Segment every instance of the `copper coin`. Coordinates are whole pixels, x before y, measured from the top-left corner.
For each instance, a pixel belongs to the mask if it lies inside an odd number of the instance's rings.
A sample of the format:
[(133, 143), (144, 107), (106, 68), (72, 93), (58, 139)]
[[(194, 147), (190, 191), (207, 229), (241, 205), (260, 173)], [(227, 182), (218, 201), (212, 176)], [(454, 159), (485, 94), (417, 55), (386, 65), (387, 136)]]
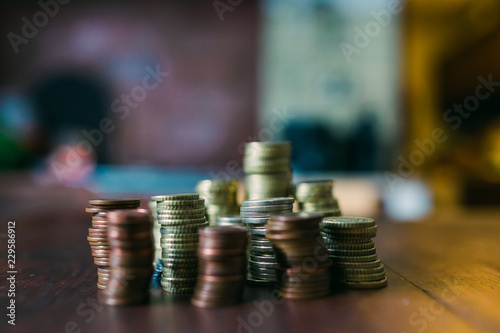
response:
[(93, 199), (89, 200), (89, 204), (94, 205), (104, 206), (115, 205), (136, 205), (140, 204), (141, 200), (138, 198), (114, 198), (108, 199), (110, 198), (107, 198), (103, 199)]
[(150, 224), (152, 218), (150, 214), (147, 210), (143, 209), (136, 209), (134, 210), (115, 210), (108, 213), (107, 218), (110, 225), (115, 224), (128, 224), (143, 223)]
[(152, 238), (152, 234), (150, 228), (145, 231), (131, 233), (131, 232), (127, 233), (127, 232), (120, 231), (110, 228), (108, 228), (107, 233), (108, 239), (127, 240), (148, 239)]
[(320, 235), (319, 230), (312, 229), (312, 230), (307, 231), (293, 232), (279, 233), (269, 232), (265, 235), (267, 239), (281, 241), (279, 240), (284, 240), (305, 239), (303, 238), (315, 239), (319, 237)]
[(126, 258), (124, 259), (131, 258), (143, 258), (151, 256), (154, 252), (153, 248), (144, 249), (133, 251), (126, 250), (119, 248), (113, 248), (111, 252), (111, 255), (116, 258)]

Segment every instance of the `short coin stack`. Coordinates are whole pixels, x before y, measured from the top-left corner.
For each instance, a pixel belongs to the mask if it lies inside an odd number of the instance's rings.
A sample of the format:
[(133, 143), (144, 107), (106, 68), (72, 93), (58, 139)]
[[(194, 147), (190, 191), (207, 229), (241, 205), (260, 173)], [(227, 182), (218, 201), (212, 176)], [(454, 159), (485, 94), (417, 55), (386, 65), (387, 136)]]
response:
[(384, 267), (377, 256), (375, 247), (372, 238), (376, 236), (377, 227), (373, 219), (360, 217), (330, 217), (324, 219), (321, 223), (323, 236), (332, 262), (332, 280), (336, 284), (345, 287), (360, 289), (377, 288), (386, 286), (387, 282)]
[(198, 262), (197, 254), (198, 244), (198, 228), (208, 226), (205, 216), (205, 210), (204, 199), (200, 199), (198, 194), (176, 194), (172, 195), (167, 195), (153, 196), (151, 199), (157, 202), (157, 220), (160, 225), (163, 271), (162, 273), (161, 284), (164, 291), (173, 294), (192, 294), (196, 281)]
[(199, 247), (198, 251), (199, 261), (199, 269), (198, 278), (192, 301), (193, 304), (200, 307), (208, 307), (225, 306), (234, 304), (240, 301), (244, 285), (246, 268), (246, 254), (248, 239), (248, 234), (247, 230), (241, 227), (221, 226), (215, 226), (204, 228), (199, 230)]
[(320, 180), (316, 181), (308, 181), (299, 183), (295, 185), (294, 195), (299, 204), (299, 211), (306, 212), (315, 212), (322, 213), (325, 217), (340, 216), (341, 214), (337, 199), (333, 197), (333, 188), (334, 182), (331, 180)]
[(92, 228), (89, 228), (89, 234), (87, 239), (89, 242), (94, 259), (94, 263), (98, 266), (97, 272), (98, 276), (97, 288), (105, 290), (110, 276), (109, 262), (110, 248), (107, 233), (108, 223), (107, 216), (107, 212), (117, 209), (134, 209), (140, 207), (140, 199), (95, 199), (89, 201), (89, 207), (86, 208), (86, 212), (93, 214), (92, 219)]
[(237, 214), (239, 213), (239, 207), (237, 201), (237, 197), (238, 181), (226, 181), (204, 180), (197, 184), (196, 191), (199, 194), (201, 198), (205, 199), (206, 215), (210, 225), (215, 225), (217, 217), (221, 216)]
[(246, 196), (247, 200), (260, 199), (276, 197), (285, 197), (291, 195), (291, 183), (292, 179), (291, 162), (291, 146), (290, 142), (251, 142), (246, 144), (245, 149), (244, 165)]
[(108, 213), (108, 237), (111, 248), (110, 263), (111, 271), (109, 283), (105, 291), (106, 299), (106, 303), (110, 305), (126, 305), (142, 303), (148, 300), (150, 283), (153, 270), (152, 259), (153, 261), (152, 219), (148, 211), (141, 209), (135, 210), (116, 210)]
[(273, 198), (268, 199), (244, 201), (240, 210), (240, 214), (242, 218), (242, 224), (248, 227), (250, 236), (249, 241), (249, 255), (247, 280), (257, 284), (273, 284), (276, 280), (276, 273), (275, 269), (276, 263), (276, 258), (271, 243), (266, 238), (267, 231), (266, 226), (270, 216), (280, 214), (287, 214), (292, 213), (294, 200), (293, 198), (285, 197)]
[(323, 217), (320, 213), (294, 213), (286, 215), (275, 215), (270, 218), (267, 227), (268, 232), (266, 238), (270, 240), (275, 250), (278, 264), (276, 268), (278, 276), (277, 285), (280, 295), (285, 298), (294, 299), (304, 299), (325, 296), (330, 293), (330, 268), (331, 264), (326, 247), (321, 237), (319, 225)]

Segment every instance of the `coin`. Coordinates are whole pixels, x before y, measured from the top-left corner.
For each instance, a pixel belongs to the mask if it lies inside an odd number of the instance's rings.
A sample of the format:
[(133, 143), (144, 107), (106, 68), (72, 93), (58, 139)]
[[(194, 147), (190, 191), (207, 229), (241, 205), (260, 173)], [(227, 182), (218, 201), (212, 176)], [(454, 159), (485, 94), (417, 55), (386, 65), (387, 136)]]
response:
[(299, 204), (299, 210), (305, 212), (315, 212), (322, 213), (325, 217), (338, 216), (341, 214), (337, 199), (333, 195), (333, 190), (334, 180), (313, 180), (299, 183), (295, 185), (294, 192), (296, 198)]
[(332, 269), (332, 271), (339, 271), (341, 275), (342, 274), (351, 275), (368, 275), (381, 273), (385, 272), (385, 270), (384, 265), (380, 264), (379, 266), (368, 268), (356, 268)]
[(268, 206), (279, 205), (277, 206), (286, 205), (290, 205), (294, 203), (294, 199), (289, 197), (276, 197), (272, 198), (262, 199), (249, 200), (242, 202), (242, 208), (251, 206), (253, 207), (264, 206)]
[(322, 229), (324, 232), (328, 232), (333, 235), (341, 235), (341, 237), (348, 237), (351, 235), (376, 235), (377, 230), (377, 226), (368, 227), (364, 228), (331, 228), (324, 225), (323, 224)]
[(240, 212), (240, 214), (242, 217), (243, 218), (254, 218), (265, 217), (269, 217), (273, 215), (278, 215), (287, 214), (291, 212), (292, 208), (291, 206), (290, 209), (286, 210), (273, 211), (265, 212)]
[(200, 238), (198, 253), (200, 260), (198, 276), (196, 287), (192, 300), (192, 304), (205, 307), (209, 306), (213, 307), (227, 305), (236, 303), (241, 297), (242, 289), (246, 268), (246, 254), (248, 234), (246, 229), (240, 227), (224, 226), (213, 226), (198, 230)]
[[(196, 280), (196, 275), (192, 273), (198, 270), (198, 258), (197, 254), (198, 242), (198, 229), (208, 225), (205, 216), (205, 200), (197, 194), (181, 194), (179, 195), (165, 195), (151, 197), (152, 201), (156, 201), (155, 212), (156, 210), (155, 219), (159, 226), (158, 237), (158, 244), (161, 249), (158, 253), (161, 258), (162, 268), (162, 275), (159, 283), (162, 287), (163, 291), (173, 294), (192, 294)], [(186, 280), (186, 276), (192, 278)], [(183, 281), (181, 285), (179, 281)]]
[(367, 262), (337, 262), (333, 263), (333, 269), (337, 268), (341, 268), (345, 270), (353, 268), (366, 269), (378, 267), (382, 264), (381, 263), (380, 259), (376, 259), (378, 260)]
[(166, 228), (175, 227), (197, 227), (203, 225), (207, 222), (205, 218), (206, 217), (202, 217), (190, 219), (168, 219), (161, 217), (163, 216), (158, 216), (157, 220), (159, 224), (166, 227)]
[(170, 201), (192, 200), (194, 200), (199, 199), (199, 195), (194, 193), (190, 193), (188, 194), (182, 194), (162, 195), (156, 195), (151, 197), (151, 200), (153, 200), (157, 202)]
[(266, 264), (269, 263), (273, 263), (274, 265), (276, 264), (276, 260), (275, 256), (271, 255), (250, 255), (249, 259), (249, 263), (251, 261), (258, 263)]
[[(261, 261), (264, 265), (270, 261), (275, 263), (276, 259), (273, 248), (270, 242), (263, 237), (269, 232), (265, 227), (270, 215), (281, 213), (288, 214), (292, 212), (294, 199), (287, 197), (278, 197), (274, 198), (268, 198), (256, 200), (243, 201), (240, 214), (243, 218), (242, 223), (248, 225), (251, 238), (249, 241), (249, 255), (255, 260), (249, 261), (247, 281), (260, 278), (265, 278), (268, 280), (276, 280), (275, 272), (263, 273), (258, 269), (262, 267), (258, 265)], [(261, 257), (265, 260), (260, 261)]]
[(337, 284), (342, 286), (356, 288), (355, 286), (361, 288), (382, 287), (386, 285), (386, 280), (372, 285), (364, 283), (372, 281), (382, 281), (386, 278), (384, 268), (376, 254), (374, 243), (371, 239), (376, 235), (377, 227), (374, 220), (369, 218), (355, 217), (335, 217), (331, 218), (326, 218), (321, 222), (322, 228), (322, 233), (325, 243), (328, 248), (329, 256), (333, 262), (332, 273)]
[(174, 219), (190, 219), (194, 218), (205, 217), (205, 211), (204, 207), (196, 209), (191, 209), (187, 212), (184, 210), (173, 210), (157, 209), (157, 215), (160, 217)]
[(330, 238), (323, 238), (329, 249), (338, 250), (361, 250), (368, 249), (376, 247), (375, 246), (374, 242), (372, 241), (371, 240), (365, 243), (345, 243), (337, 241), (334, 241)]
[(291, 147), (289, 142), (274, 143), (264, 142), (250, 142), (245, 147), (245, 156), (243, 160), (243, 167), (245, 174), (245, 184), (247, 199), (257, 199), (288, 196), (290, 194), (291, 184), (291, 169), (290, 165)]
[(231, 215), (229, 216), (217, 216), (216, 219), (216, 225), (220, 225), (224, 226), (229, 225), (227, 226), (236, 225), (241, 225), (242, 223), (242, 219), (240, 215)]
[(93, 199), (89, 200), (89, 204), (91, 205), (100, 206), (110, 206), (131, 205), (140, 205), (141, 200), (137, 198), (118, 198), (116, 199)]
[(109, 226), (107, 229), (107, 235), (111, 249), (109, 253), (109, 259), (105, 260), (95, 260), (96, 264), (102, 266), (112, 266), (107, 270), (102, 268), (98, 269), (99, 282), (100, 287), (107, 283), (105, 291), (107, 304), (116, 305), (137, 304), (143, 302), (149, 298), (149, 284), (151, 279), (152, 273), (153, 247), (151, 235), (151, 229), (152, 225), (151, 216), (147, 211), (140, 209), (134, 210), (111, 210), (106, 216)]
[(265, 212), (278, 211), (294, 209), (292, 204), (283, 204), (281, 205), (271, 205), (251, 206), (242, 206), (240, 210), (240, 212)]
[[(270, 240), (276, 252), (277, 264), (275, 268), (280, 293), (283, 297), (293, 299), (318, 297), (318, 295), (325, 295), (329, 293), (330, 272), (328, 268), (331, 264), (327, 258), (322, 261), (315, 261), (314, 266), (308, 267), (307, 271), (300, 266), (308, 259), (314, 258), (319, 249), (326, 253), (326, 248), (324, 243), (319, 237), (320, 233), (319, 224), (323, 216), (321, 214), (309, 213), (294, 213), (286, 215), (270, 217), (267, 227), (268, 232), (266, 238)], [(262, 276), (258, 273), (254, 273), (257, 276)], [(271, 267), (268, 263), (265, 267)], [(257, 268), (252, 269), (255, 272)]]
[(205, 199), (206, 207), (206, 212), (207, 218), (211, 225), (215, 225), (218, 217), (228, 215), (239, 213), (239, 207), (237, 204), (237, 197), (238, 181), (226, 181), (204, 180), (197, 184), (196, 189), (201, 198)]
[(356, 281), (345, 281), (338, 283), (343, 286), (354, 289), (370, 289), (381, 288), (387, 286), (388, 281), (386, 276), (384, 278), (377, 281), (362, 282)]
[(358, 244), (370, 242), (376, 235), (372, 234), (360, 235), (350, 235), (334, 234), (326, 232), (320, 232), (324, 239), (325, 243), (326, 244), (330, 244), (333, 242), (337, 243), (341, 240), (342, 244)]
[(368, 262), (373, 261), (378, 259), (378, 258), (376, 254), (371, 254), (373, 255), (359, 256), (343, 256), (329, 255), (330, 259), (335, 263), (336, 262)]
[(374, 248), (370, 248), (372, 249), (354, 250), (347, 250), (329, 249), (328, 252), (329, 254), (339, 256), (360, 256), (375, 255), (376, 253), (376, 249)]
[(339, 217), (326, 218), (322, 221), (321, 225), (324, 227), (337, 228), (365, 228), (376, 227), (375, 222), (372, 218), (356, 217), (348, 217), (343, 216)]

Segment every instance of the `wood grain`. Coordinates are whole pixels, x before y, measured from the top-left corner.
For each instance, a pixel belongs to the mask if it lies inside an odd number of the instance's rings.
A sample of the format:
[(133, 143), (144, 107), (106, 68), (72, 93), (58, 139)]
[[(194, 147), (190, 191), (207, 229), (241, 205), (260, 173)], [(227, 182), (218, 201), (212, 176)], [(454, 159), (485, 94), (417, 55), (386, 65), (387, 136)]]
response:
[(0, 332), (173, 332), (473, 332), (500, 332), (500, 261), (498, 257), (500, 228), (498, 211), (480, 211), (434, 217), (422, 223), (398, 224), (381, 219), (375, 243), (379, 255), (385, 264), (389, 283), (388, 288), (361, 291), (353, 290), (336, 291), (328, 297), (314, 300), (272, 303), (272, 288), (246, 287), (243, 304), (217, 309), (201, 309), (191, 306), (188, 299), (176, 299), (164, 294), (159, 290), (153, 290), (150, 304), (131, 307), (111, 307), (102, 305), (96, 287), (96, 274), (86, 237), (91, 217), (83, 212), (89, 198), (95, 196), (85, 191), (56, 188), (40, 188), (29, 184), (19, 186), (14, 195), (0, 188), (0, 234), (6, 232), (6, 221), (16, 218), (17, 224), (17, 262), (18, 268), (16, 293), (17, 319), (15, 327), (8, 325), (4, 310), (7, 303), (6, 246), (4, 238), (0, 238), (1, 253), (0, 260)]

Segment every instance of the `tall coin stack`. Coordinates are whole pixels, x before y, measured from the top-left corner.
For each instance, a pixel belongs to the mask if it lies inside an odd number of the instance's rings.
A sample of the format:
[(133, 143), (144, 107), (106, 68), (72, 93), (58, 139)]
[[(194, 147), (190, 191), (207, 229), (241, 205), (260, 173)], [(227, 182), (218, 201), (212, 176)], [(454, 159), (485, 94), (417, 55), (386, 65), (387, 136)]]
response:
[(201, 307), (208, 307), (225, 306), (237, 303), (240, 301), (244, 286), (246, 267), (246, 255), (248, 240), (248, 233), (246, 229), (240, 227), (222, 226), (215, 226), (204, 228), (199, 230), (199, 247), (198, 251), (199, 261), (199, 270), (197, 283), (192, 300), (192, 304)]
[(275, 215), (270, 217), (267, 226), (268, 231), (266, 238), (271, 241), (276, 254), (278, 266), (276, 268), (278, 277), (277, 286), (281, 297), (292, 299), (304, 299), (325, 296), (330, 293), (330, 268), (331, 264), (325, 244), (321, 237), (319, 225), (323, 217), (322, 213), (301, 213), (283, 215)]
[(295, 185), (295, 198), (299, 204), (299, 211), (306, 212), (315, 212), (322, 213), (325, 217), (340, 216), (341, 214), (337, 199), (333, 197), (333, 187), (334, 183), (333, 180), (321, 180), (317, 181), (308, 181), (299, 183)]
[(110, 305), (128, 305), (142, 303), (148, 300), (149, 296), (149, 289), (153, 268), (152, 262), (154, 254), (152, 236), (152, 218), (148, 211), (143, 209), (135, 210), (116, 210), (108, 213), (108, 220), (109, 224), (107, 233), (111, 248), (110, 263), (111, 271), (109, 283), (105, 291), (106, 299), (106, 303)]
[(291, 195), (291, 183), (292, 179), (291, 162), (291, 146), (290, 142), (251, 142), (246, 144), (245, 149), (244, 165), (246, 196), (247, 200), (261, 199), (277, 197), (285, 197)]
[(324, 219), (321, 223), (323, 236), (332, 262), (332, 281), (339, 286), (360, 289), (376, 288), (385, 287), (387, 283), (384, 267), (380, 260), (377, 256), (375, 247), (372, 238), (376, 236), (377, 226), (373, 219), (360, 217), (330, 217)]
[(256, 284), (273, 284), (276, 280), (276, 274), (275, 267), (277, 263), (274, 251), (272, 245), (266, 237), (267, 231), (266, 226), (270, 216), (280, 214), (287, 214), (292, 213), (294, 200), (293, 198), (285, 197), (275, 198), (257, 200), (249, 200), (243, 202), (240, 210), (243, 225), (248, 227), (250, 236), (249, 241), (249, 254), (247, 280)]
[(198, 228), (208, 226), (205, 216), (205, 210), (204, 199), (200, 199), (198, 194), (176, 194), (172, 195), (167, 195), (153, 196), (151, 199), (157, 202), (157, 219), (160, 226), (163, 270), (161, 280), (161, 284), (164, 291), (173, 294), (192, 294), (196, 281), (198, 265), (197, 251), (198, 247)]
[(92, 213), (92, 228), (89, 228), (89, 234), (87, 239), (90, 245), (92, 254), (94, 258), (94, 262), (98, 267), (97, 272), (98, 278), (97, 287), (105, 290), (110, 276), (109, 262), (110, 248), (107, 233), (108, 223), (107, 216), (107, 212), (116, 209), (134, 209), (140, 207), (140, 199), (95, 199), (89, 201), (89, 207), (85, 208), (87, 213)]
[(205, 199), (206, 215), (210, 225), (215, 225), (217, 217), (222, 216), (237, 214), (239, 213), (239, 207), (237, 201), (237, 197), (238, 181), (225, 181), (203, 180), (196, 185), (196, 192), (199, 194), (201, 198)]

